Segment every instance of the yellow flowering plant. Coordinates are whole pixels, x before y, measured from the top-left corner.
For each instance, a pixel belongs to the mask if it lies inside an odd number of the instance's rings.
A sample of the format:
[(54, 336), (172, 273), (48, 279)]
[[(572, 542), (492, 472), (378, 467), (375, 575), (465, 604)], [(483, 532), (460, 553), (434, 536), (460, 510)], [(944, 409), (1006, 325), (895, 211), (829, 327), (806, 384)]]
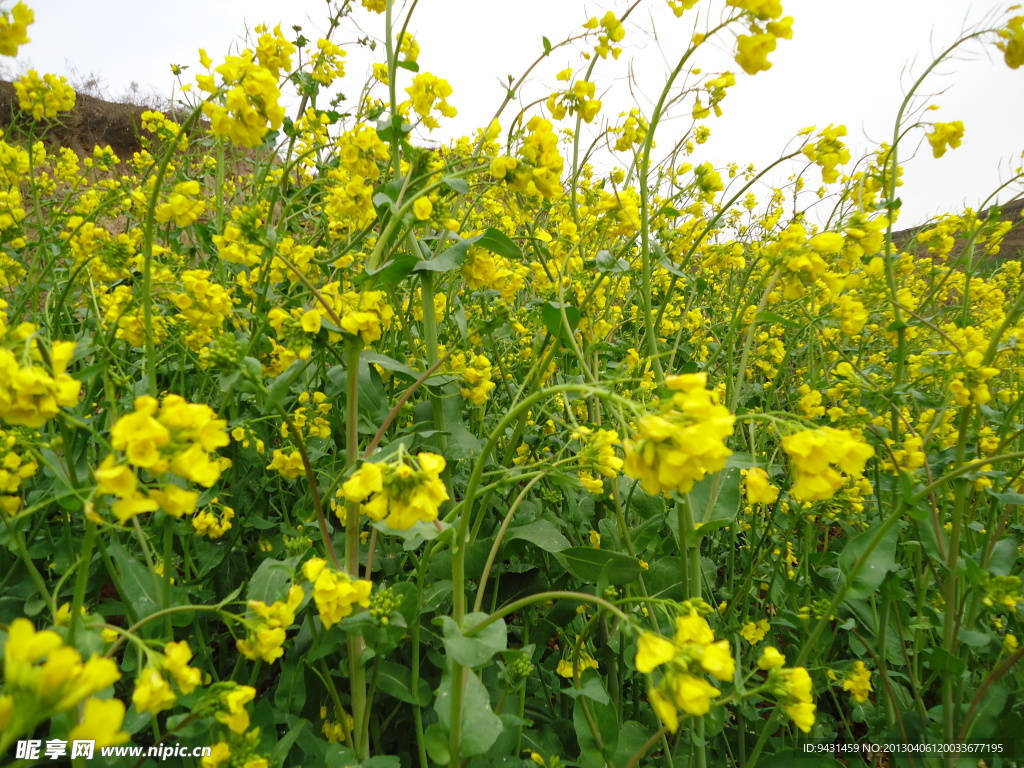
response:
[[(920, 144), (937, 158), (972, 139), (969, 122), (925, 120), (928, 74), (972, 44), (986, 44), (1012, 69), (1022, 64), (1022, 16), (967, 32), (910, 86), (889, 141), (862, 153), (847, 126), (794, 127), (794, 144), (765, 168), (708, 160), (716, 132), (749, 75), (770, 81), (800, 28), (780, 0), (652, 0), (584, 15), (564, 38), (543, 38), (524, 76), (503, 81), (492, 120), (455, 138), (470, 99), (454, 72), (426, 71), (431, 52), (417, 26), (431, 4), (330, 3), (323, 33), (260, 23), (225, 56), (199, 50), (196, 69), (178, 68), (180, 105), (139, 111), (137, 138), (83, 153), (51, 143), (75, 98), (59, 77), (28, 72), (14, 87), (22, 115), (0, 139), (0, 520), (1, 759), (20, 740), (96, 739), (97, 747), (190, 740), (211, 745), (203, 768), (276, 768), (291, 765), (439, 765), (754, 766), (788, 760), (807, 743), (864, 734), (874, 743), (899, 743), (915, 727), (923, 743), (997, 743), (1015, 727), (1024, 681), (1020, 643), (1024, 280), (1019, 258), (1019, 167), (996, 198), (918, 225), (901, 219), (902, 158)], [(649, 101), (619, 108), (620, 76), (648, 38), (648, 18), (669, 62)], [(21, 2), (0, 7), (0, 56), (27, 43), (33, 12)]]

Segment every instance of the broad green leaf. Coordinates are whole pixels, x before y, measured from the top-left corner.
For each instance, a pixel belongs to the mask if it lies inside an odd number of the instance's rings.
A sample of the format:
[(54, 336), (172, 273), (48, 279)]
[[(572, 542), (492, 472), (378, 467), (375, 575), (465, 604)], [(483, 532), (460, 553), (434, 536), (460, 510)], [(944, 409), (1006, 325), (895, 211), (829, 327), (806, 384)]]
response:
[[(495, 654), (507, 650), (507, 628), (503, 620), (498, 620), (488, 625), (473, 636), (466, 636), (452, 617), (445, 616), (441, 618), (445, 648), (448, 654), (459, 663), (467, 667), (475, 668), (485, 665)], [(464, 626), (470, 627), (487, 618), (489, 614), (476, 612), (464, 616)]]
[(565, 342), (568, 338), (563, 320), (563, 313), (573, 333), (578, 326), (581, 316), (579, 310), (570, 305), (556, 302), (545, 302), (541, 308), (542, 318), (546, 328), (551, 335)]
[(448, 729), (439, 722), (435, 722), (426, 728), (424, 735), (424, 741), (426, 750), (428, 755), (432, 761), (440, 765), (448, 765), (451, 760), (449, 741), (450, 735)]
[(571, 547), (560, 552), (556, 555), (571, 574), (587, 583), (597, 583), (603, 580), (609, 584), (619, 586), (635, 580), (642, 571), (639, 561), (635, 558), (616, 552), (584, 547)]
[[(465, 685), (461, 716), (461, 731), (462, 737), (460, 745), (462, 754), (467, 757), (486, 753), (494, 743), (503, 730), (502, 720), (492, 711), (489, 695), (482, 682), (472, 670), (464, 669)], [(447, 735), (451, 727), (451, 671), (445, 670), (435, 700), (434, 708), (438, 716), (438, 723)]]
[(368, 350), (362, 350), (360, 353), (360, 358), (368, 363), (373, 364), (398, 375), (401, 377), (411, 381), (418, 379), (422, 372), (418, 372), (406, 365), (386, 355)]
[(741, 474), (738, 468), (724, 470), (703, 480), (695, 485), (689, 496), (694, 516), (698, 525), (698, 533), (705, 534), (716, 528), (727, 526), (733, 522), (741, 507), (741, 493), (740, 488)]
[(285, 598), (287, 591), (287, 587), (294, 578), (297, 565), (302, 558), (294, 557), (283, 561), (268, 559), (260, 563), (250, 579), (246, 593), (247, 599), (261, 601), (269, 605), (274, 602)]
[(610, 698), (600, 677), (592, 674), (587, 676), (586, 680), (580, 688), (573, 687), (563, 690), (563, 693), (574, 699), (583, 696), (591, 700), (601, 704), (609, 704)]
[(794, 328), (802, 328), (801, 324), (773, 312), (763, 311), (756, 314), (754, 320), (755, 324), (779, 324)]
[(542, 550), (553, 553), (563, 551), (571, 546), (570, 542), (565, 538), (549, 520), (539, 519), (522, 526), (515, 527), (509, 530), (505, 537), (506, 541), (521, 539), (530, 542)]
[(515, 260), (522, 260), (522, 250), (509, 237), (495, 228), (488, 228), (485, 232), (473, 237), (463, 239), (433, 259), (418, 262), (412, 271), (425, 271), (444, 272), (456, 269), (463, 263), (470, 247), (475, 245), (484, 248), (504, 257)]
[(140, 619), (155, 612), (161, 604), (161, 600), (153, 574), (137, 560), (118, 542), (112, 541), (107, 546), (108, 553), (121, 573), (121, 580), (127, 593), (124, 598), (131, 601), (133, 611)]
[(401, 701), (424, 707), (429, 704), (431, 693), (430, 688), (426, 681), (420, 678), (415, 691), (412, 690), (412, 677), (410, 668), (405, 665), (390, 661), (381, 661), (378, 668), (377, 679), (379, 688), (384, 692)]
[(442, 183), (444, 184), (457, 193), (463, 195), (468, 194), (470, 190), (469, 185), (464, 179), (450, 176), (442, 179)]
[(844, 548), (839, 558), (839, 567), (849, 586), (845, 595), (846, 599), (865, 599), (877, 590), (888, 573), (895, 568), (895, 559), (896, 547), (899, 536), (899, 527), (894, 525), (871, 553), (858, 572), (851, 578), (851, 571), (875, 535), (875, 531), (869, 529), (850, 540)]

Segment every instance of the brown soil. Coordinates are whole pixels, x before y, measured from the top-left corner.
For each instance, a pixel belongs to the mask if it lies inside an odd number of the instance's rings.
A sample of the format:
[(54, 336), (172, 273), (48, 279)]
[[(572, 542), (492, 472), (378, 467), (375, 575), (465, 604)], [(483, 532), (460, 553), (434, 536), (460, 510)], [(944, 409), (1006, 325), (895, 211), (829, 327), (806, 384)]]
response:
[[(113, 103), (83, 94), (77, 94), (76, 105), (70, 112), (62, 113), (59, 120), (48, 121), (42, 129), (41, 137), (48, 142), (73, 149), (80, 155), (91, 155), (95, 146), (110, 146), (121, 160), (129, 159), (133, 153), (140, 150), (141, 115), (147, 108), (134, 105)], [(0, 80), (0, 126), (16, 134), (30, 125), (18, 117), (17, 97), (12, 83)], [(41, 134), (37, 126), (36, 133)]]
[[(1006, 236), (1001, 245), (1000, 251), (995, 257), (996, 259), (1013, 258), (1024, 258), (1024, 222), (1021, 217), (1024, 213), (1024, 199), (1018, 199), (1001, 207), (1000, 216), (1000, 221), (1010, 221), (1016, 225)], [(915, 239), (918, 233), (929, 228), (928, 224), (902, 230), (893, 234), (893, 241), (900, 248), (905, 249), (915, 244)], [(962, 252), (965, 245), (965, 239), (959, 237), (950, 256), (954, 258)], [(983, 221), (989, 216), (991, 208), (978, 213), (977, 217)]]

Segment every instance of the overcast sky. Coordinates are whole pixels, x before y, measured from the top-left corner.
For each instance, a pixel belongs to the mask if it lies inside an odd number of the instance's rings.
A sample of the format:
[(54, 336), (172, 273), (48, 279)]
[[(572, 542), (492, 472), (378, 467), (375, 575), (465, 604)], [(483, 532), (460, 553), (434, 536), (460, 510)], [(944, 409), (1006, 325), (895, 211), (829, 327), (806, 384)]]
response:
[[(765, 165), (778, 156), (796, 132), (807, 125), (848, 124), (852, 149), (864, 151), (891, 137), (894, 117), (906, 88), (923, 68), (966, 27), (1005, 19), (1009, 2), (978, 0), (782, 0), (786, 13), (795, 17), (794, 40), (779, 42), (772, 69), (753, 78), (742, 76), (723, 104), (725, 116), (707, 122), (715, 133), (699, 159)], [(245, 28), (260, 23), (303, 26), (306, 37), (315, 38), (326, 17), (324, 0), (177, 0), (174, 4), (118, 0), (26, 0), (37, 16), (16, 66), (51, 72), (99, 76), (113, 97), (125, 91), (132, 81), (163, 94), (172, 91), (171, 63), (197, 67), (197, 48), (205, 47), (216, 62)], [(975, 44), (958, 60), (940, 69), (925, 89), (943, 109), (927, 114), (931, 120), (964, 120), (967, 133), (962, 147), (935, 161), (926, 143), (906, 166), (901, 227), (945, 211), (979, 204), (1019, 165), (1024, 142), (1024, 69), (1009, 71), (997, 50)], [(554, 42), (574, 33), (588, 17), (606, 8), (625, 9), (624, 0), (599, 3), (576, 0), (421, 0), (410, 27), (422, 46), (421, 68), (448, 79), (455, 90), (449, 101), (461, 112), (449, 129), (431, 137), (442, 140), (487, 122), (503, 94), (498, 81), (509, 74), (519, 75), (541, 51), (542, 34)], [(692, 30), (691, 23), (660, 14), (663, 0), (648, 4), (660, 13), (636, 13), (621, 60), (603, 63), (600, 83), (609, 117), (630, 106), (634, 95), (621, 75), (632, 62), (647, 95), (652, 97), (666, 57), (677, 56)], [(554, 85), (553, 73), (579, 61), (571, 51), (558, 51), (538, 71), (538, 96)], [(356, 16), (367, 33), (380, 36), (382, 17), (360, 11)], [(356, 94), (364, 76), (352, 62), (350, 93)], [(654, 24), (659, 42), (639, 33)], [(335, 39), (351, 43), (355, 33)]]

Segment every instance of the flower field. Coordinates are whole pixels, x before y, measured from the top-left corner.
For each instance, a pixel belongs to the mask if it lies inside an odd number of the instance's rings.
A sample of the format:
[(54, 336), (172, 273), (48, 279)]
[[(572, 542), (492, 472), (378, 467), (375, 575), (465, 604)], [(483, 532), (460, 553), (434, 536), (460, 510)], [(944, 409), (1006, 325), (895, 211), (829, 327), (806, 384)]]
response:
[[(1019, 257), (999, 248), (1018, 224), (992, 203), (1019, 195), (1022, 168), (978, 210), (950, 213), (898, 238), (902, 155), (956, 151), (970, 124), (932, 121), (928, 76), (966, 50), (990, 52), (994, 67), (1024, 65), (1024, 15), (964, 31), (910, 87), (888, 142), (854, 159), (840, 124), (806, 128), (768, 167), (715, 166), (692, 157), (727, 113), (729, 88), (768, 69), (798, 28), (777, 0), (643, 0), (586, 18), (567, 40), (546, 39), (486, 126), (447, 144), (428, 137), (457, 114), (460, 95), (441, 75), (421, 70), (414, 1), (328, 2), (324, 39), (259, 25), (227, 56), (201, 50), (192, 68), (179, 67), (179, 106), (142, 114), (139, 152), (120, 158), (107, 146), (82, 156), (45, 140), (77, 98), (63, 77), (29, 71), (14, 84), (19, 106), (0, 147), (0, 767), (50, 764), (251, 768), (291, 766), (677, 768), (870, 765), (998, 768), (1024, 764), (1024, 586), (1024, 278)], [(649, 109), (606, 110), (596, 82), (627, 63), (632, 16), (652, 12), (674, 29), (668, 66)], [(12, 57), (29, 38), (34, 13), (21, 2), (0, 8), (0, 54)], [(103, 757), (101, 748), (211, 746), (205, 757)], [(577, 61), (542, 88), (538, 72), (557, 58)], [(701, 68), (707, 50), (728, 51), (732, 71)], [(78, 739), (95, 742), (94, 758), (60, 752)], [(352, 23), (371, 34), (351, 42)]]

